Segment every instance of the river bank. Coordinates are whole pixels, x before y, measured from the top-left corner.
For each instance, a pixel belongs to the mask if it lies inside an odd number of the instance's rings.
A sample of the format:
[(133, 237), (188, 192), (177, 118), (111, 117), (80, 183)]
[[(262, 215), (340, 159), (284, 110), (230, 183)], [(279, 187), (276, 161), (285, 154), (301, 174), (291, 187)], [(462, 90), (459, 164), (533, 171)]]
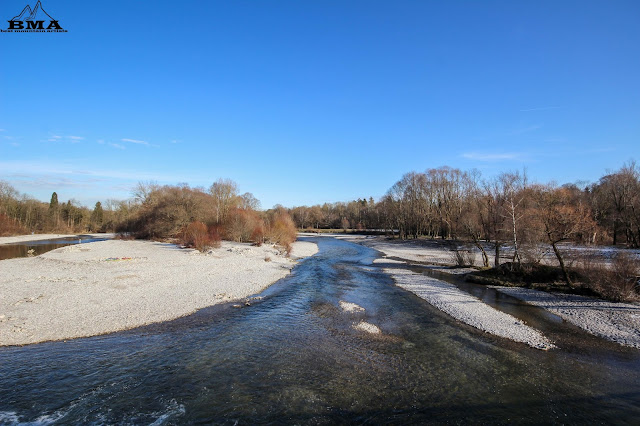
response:
[[(568, 322), (579, 327), (589, 333), (623, 345), (640, 349), (640, 303), (616, 303), (590, 297), (556, 294), (533, 289), (491, 286), (499, 292), (516, 298), (526, 303), (542, 308)], [(387, 257), (401, 260), (408, 264), (415, 263), (443, 266), (436, 269), (441, 272), (462, 275), (474, 270), (470, 268), (446, 269), (455, 265), (449, 248), (440, 241), (422, 240), (389, 240), (383, 237), (361, 236), (337, 236), (340, 238), (378, 250)], [(428, 277), (420, 278), (413, 277), (413, 282), (409, 287), (423, 299), (427, 293), (432, 300), (426, 300), (453, 316), (458, 309), (456, 305), (467, 305), (467, 303), (450, 300), (446, 304), (448, 288), (438, 288), (425, 281)], [(492, 323), (490, 310), (474, 309), (473, 315), (458, 315), (463, 322), (489, 332), (483, 325)], [(520, 334), (515, 323), (509, 332), (502, 336), (518, 341)], [(397, 283), (402, 286), (407, 284), (407, 276), (393, 276)], [(425, 282), (421, 284), (421, 290), (417, 292), (415, 283), (421, 280)]]
[[(195, 250), (179, 248), (175, 245), (148, 241), (110, 240), (60, 248), (36, 257), (0, 260), (0, 346), (17, 345), (98, 335), (178, 318), (215, 304), (244, 298), (257, 293), (288, 274), (298, 259), (317, 253), (317, 245), (309, 242), (295, 242), (289, 259), (276, 248), (266, 245), (259, 247), (241, 243), (223, 242), (221, 247), (204, 254)], [(26, 240), (11, 236), (17, 242)]]

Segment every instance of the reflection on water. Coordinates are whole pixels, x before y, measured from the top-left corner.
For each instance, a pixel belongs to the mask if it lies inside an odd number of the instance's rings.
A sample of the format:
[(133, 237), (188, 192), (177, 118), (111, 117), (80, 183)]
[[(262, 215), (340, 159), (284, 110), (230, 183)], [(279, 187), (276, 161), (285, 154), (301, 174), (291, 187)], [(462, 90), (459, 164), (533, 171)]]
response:
[[(490, 336), (456, 322), (421, 299), (394, 286), (391, 279), (370, 263), (377, 253), (368, 248), (328, 238), (319, 238), (320, 252), (297, 266), (292, 274), (265, 292), (262, 300), (245, 307), (218, 306), (169, 323), (101, 337), (12, 348), (0, 348), (0, 422), (108, 423), (161, 424), (190, 423), (252, 424), (259, 423), (515, 423), (634, 423), (640, 414), (640, 351), (605, 344), (592, 350), (573, 345), (547, 353)], [(521, 306), (523, 314), (552, 329), (561, 329), (563, 324)], [(370, 335), (354, 329), (353, 324), (362, 320), (379, 326), (383, 335)], [(340, 309), (339, 300), (361, 305), (366, 311), (347, 313)], [(570, 328), (566, 333), (577, 333), (577, 340), (586, 335)], [(517, 301), (510, 309), (518, 311)]]
[(79, 235), (75, 237), (60, 238), (47, 240), (29, 241), (29, 242), (5, 244), (0, 245), (0, 260), (22, 257), (26, 257), (30, 255), (36, 256), (58, 248), (70, 245), (82, 243), (86, 243), (106, 240), (106, 238), (98, 238), (88, 235)]

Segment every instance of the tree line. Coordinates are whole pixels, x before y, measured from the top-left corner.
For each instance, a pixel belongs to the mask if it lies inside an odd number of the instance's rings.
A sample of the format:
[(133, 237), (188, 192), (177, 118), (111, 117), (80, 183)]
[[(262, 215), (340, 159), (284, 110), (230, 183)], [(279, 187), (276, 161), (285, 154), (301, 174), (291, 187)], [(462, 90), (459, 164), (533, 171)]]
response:
[(287, 211), (282, 207), (261, 211), (259, 201), (250, 193), (239, 194), (237, 183), (227, 179), (219, 179), (208, 188), (192, 188), (188, 184), (168, 185), (162, 186), (152, 182), (138, 184), (134, 190), (132, 200), (107, 200), (104, 204), (98, 201), (92, 210), (82, 206), (72, 199), (61, 203), (55, 191), (48, 204), (19, 193), (8, 182), (0, 181), (0, 235), (11, 235), (35, 232), (73, 233), (84, 232), (114, 232), (138, 238), (155, 239), (175, 239), (184, 244), (202, 249), (217, 245), (221, 239), (260, 244), (269, 242), (281, 245), (288, 251), (296, 237), (296, 228)]
[(502, 248), (508, 246), (516, 263), (526, 254), (522, 248), (539, 242), (551, 245), (564, 271), (563, 260), (558, 249), (559, 242), (570, 241), (592, 244), (622, 244), (634, 248), (640, 247), (640, 170), (633, 160), (614, 172), (604, 175), (595, 183), (583, 186), (531, 183), (524, 172), (504, 172), (493, 178), (483, 179), (478, 170), (466, 171), (445, 166), (420, 172), (408, 172), (376, 202), (373, 198), (311, 206), (300, 206), (289, 209), (298, 229), (377, 230), (402, 239), (423, 237), (447, 239), (462, 239), (472, 241), (482, 254), (484, 266), (489, 266), (492, 257), (494, 264), (498, 266)]

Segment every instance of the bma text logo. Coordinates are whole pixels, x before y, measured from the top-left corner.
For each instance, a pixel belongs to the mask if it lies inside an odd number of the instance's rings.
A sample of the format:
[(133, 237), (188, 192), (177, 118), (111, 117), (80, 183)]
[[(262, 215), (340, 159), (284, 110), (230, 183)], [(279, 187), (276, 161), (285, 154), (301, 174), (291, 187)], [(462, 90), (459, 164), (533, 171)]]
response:
[(28, 4), (20, 14), (15, 16), (7, 22), (10, 24), (6, 30), (0, 30), (0, 32), (68, 32), (60, 26), (59, 21), (51, 17), (43, 8), (40, 0), (38, 0), (33, 10)]

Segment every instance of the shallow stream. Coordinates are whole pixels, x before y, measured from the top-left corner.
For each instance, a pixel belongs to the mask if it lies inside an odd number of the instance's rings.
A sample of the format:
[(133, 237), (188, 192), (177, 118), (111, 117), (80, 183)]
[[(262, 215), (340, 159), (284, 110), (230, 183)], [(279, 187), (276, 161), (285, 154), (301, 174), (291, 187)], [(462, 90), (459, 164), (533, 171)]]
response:
[[(543, 311), (472, 286), (466, 288), (500, 308), (525, 319), (554, 339), (563, 339), (559, 349), (545, 352), (485, 334), (452, 319), (421, 299), (397, 287), (381, 269), (390, 265), (371, 263), (380, 254), (369, 248), (331, 238), (319, 237), (320, 253), (299, 263), (293, 273), (241, 307), (219, 305), (175, 321), (99, 337), (0, 349), (0, 424), (30, 423), (93, 424), (172, 424), (371, 423), (375, 424), (470, 423), (498, 424), (527, 423), (636, 423), (640, 417), (640, 353), (590, 336)], [(363, 320), (382, 329), (379, 335), (357, 330), (352, 326)], [(340, 300), (363, 306), (364, 312), (344, 312), (340, 307)]]
[(30, 255), (36, 256), (58, 248), (70, 245), (100, 241), (106, 240), (108, 238), (99, 238), (89, 235), (79, 235), (74, 237), (69, 237), (14, 243), (4, 244), (0, 245), (0, 260), (22, 257), (26, 257)]

